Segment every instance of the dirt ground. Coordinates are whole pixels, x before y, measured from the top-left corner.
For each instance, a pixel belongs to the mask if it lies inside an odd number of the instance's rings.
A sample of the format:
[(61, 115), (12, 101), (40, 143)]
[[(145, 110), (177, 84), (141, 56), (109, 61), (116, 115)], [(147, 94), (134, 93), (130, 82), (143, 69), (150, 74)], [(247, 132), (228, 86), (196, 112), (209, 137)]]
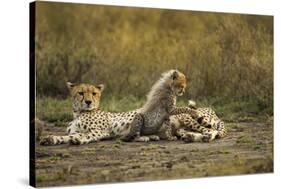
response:
[[(249, 122), (229, 123), (225, 124), (228, 129), (228, 136), (223, 139), (213, 141), (209, 143), (185, 143), (182, 141), (163, 141), (144, 143), (138, 143), (134, 142), (128, 143), (121, 142), (120, 140), (106, 141), (79, 146), (68, 145), (52, 146), (44, 146), (36, 145), (36, 181), (38, 187), (46, 186), (73, 185), (81, 184), (100, 183), (153, 180), (189, 178), (211, 176), (263, 173), (273, 172), (273, 125), (272, 120), (264, 122)], [(45, 134), (51, 133), (64, 134), (66, 128), (53, 126), (45, 128)]]

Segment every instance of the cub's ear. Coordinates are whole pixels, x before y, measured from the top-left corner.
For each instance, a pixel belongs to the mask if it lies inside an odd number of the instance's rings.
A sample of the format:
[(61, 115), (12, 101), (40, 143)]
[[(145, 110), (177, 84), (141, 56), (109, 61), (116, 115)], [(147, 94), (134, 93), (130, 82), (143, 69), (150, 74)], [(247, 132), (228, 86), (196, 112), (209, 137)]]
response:
[(66, 82), (68, 89), (70, 90), (75, 86), (77, 85), (75, 84), (70, 82)]
[(103, 91), (105, 87), (104, 84), (100, 84), (95, 87), (97, 88), (102, 92)]
[(177, 70), (175, 70), (172, 74), (172, 79), (174, 80), (178, 78), (179, 74)]

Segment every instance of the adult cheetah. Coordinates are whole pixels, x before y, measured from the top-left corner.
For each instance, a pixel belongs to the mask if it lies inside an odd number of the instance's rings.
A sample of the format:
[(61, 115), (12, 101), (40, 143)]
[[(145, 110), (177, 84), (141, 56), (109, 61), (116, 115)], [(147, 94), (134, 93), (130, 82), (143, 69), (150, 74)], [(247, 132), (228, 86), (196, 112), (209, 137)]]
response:
[[(227, 130), (225, 126), (223, 121), (217, 116), (213, 109), (208, 107), (202, 108), (196, 108), (197, 114), (198, 112), (198, 117), (195, 119), (188, 114), (181, 114), (170, 116), (168, 121), (165, 121), (160, 129), (158, 134), (161, 139), (173, 139), (176, 137), (181, 139), (187, 142), (209, 142), (217, 138), (222, 138), (226, 136)], [(195, 102), (189, 101), (188, 107), (195, 108)]]
[(124, 135), (129, 132), (129, 126), (132, 121), (138, 110), (134, 111), (118, 113), (104, 112), (99, 109), (99, 105), (104, 85), (80, 84), (75, 84), (68, 82), (67, 84), (71, 95), (72, 101), (74, 120), (68, 124), (67, 131), (68, 135), (61, 136), (49, 135), (42, 138), (40, 142), (41, 145), (55, 145), (67, 143), (76, 144), (85, 144), (93, 141), (97, 141), (103, 139), (113, 138), (120, 137)]

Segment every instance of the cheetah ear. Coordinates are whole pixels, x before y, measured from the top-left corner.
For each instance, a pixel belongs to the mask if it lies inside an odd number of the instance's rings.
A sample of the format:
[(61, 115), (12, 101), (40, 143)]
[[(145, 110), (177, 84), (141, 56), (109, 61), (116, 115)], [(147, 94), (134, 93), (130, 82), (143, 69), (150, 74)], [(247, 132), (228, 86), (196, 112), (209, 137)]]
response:
[(174, 80), (178, 78), (179, 75), (177, 70), (175, 70), (172, 74), (171, 78)]
[(68, 89), (70, 90), (75, 86), (77, 85), (75, 84), (70, 82), (66, 82)]
[(97, 88), (102, 92), (103, 91), (105, 87), (104, 84), (100, 84), (95, 87)]

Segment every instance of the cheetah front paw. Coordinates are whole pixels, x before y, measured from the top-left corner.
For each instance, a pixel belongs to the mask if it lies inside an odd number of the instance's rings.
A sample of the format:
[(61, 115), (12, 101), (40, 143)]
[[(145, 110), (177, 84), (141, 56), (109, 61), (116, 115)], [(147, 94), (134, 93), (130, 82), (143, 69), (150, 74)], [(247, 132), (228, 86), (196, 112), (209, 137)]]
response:
[(40, 145), (48, 146), (51, 145), (55, 145), (55, 141), (52, 135), (47, 135), (49, 136), (42, 137), (40, 141)]
[(218, 134), (218, 131), (212, 131), (212, 132), (205, 134), (203, 134), (202, 141), (205, 142), (209, 142), (214, 140)]
[(149, 140), (154, 141), (159, 141), (160, 139), (160, 137), (156, 135), (151, 135), (150, 137), (149, 135)]
[(186, 136), (182, 136), (181, 139), (185, 142), (187, 143), (194, 142), (194, 140), (195, 140), (193, 135), (184, 135)]
[(145, 136), (140, 136), (142, 137), (135, 138), (134, 141), (139, 142), (146, 142), (150, 141), (149, 137)]
[(70, 139), (70, 144), (75, 145), (79, 145), (83, 144), (83, 143), (79, 137), (74, 137)]
[(204, 134), (202, 137), (202, 141), (205, 142), (210, 142), (212, 138), (213, 137), (209, 134)]

